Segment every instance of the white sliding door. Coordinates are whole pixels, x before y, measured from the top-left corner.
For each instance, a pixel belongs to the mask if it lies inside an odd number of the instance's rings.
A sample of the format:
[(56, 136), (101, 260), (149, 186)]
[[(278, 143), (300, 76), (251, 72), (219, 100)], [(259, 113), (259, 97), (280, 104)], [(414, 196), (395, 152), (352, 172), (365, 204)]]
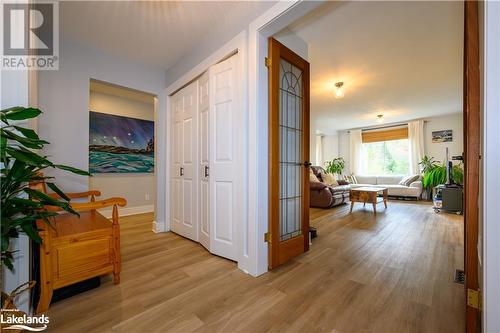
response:
[(210, 211), (209, 207), (210, 203), (209, 178), (209, 154), (210, 150), (209, 133), (209, 112), (210, 108), (209, 99), (209, 76), (207, 71), (199, 80), (198, 87), (199, 92), (198, 96), (199, 114), (199, 135), (198, 139), (199, 143), (199, 210), (199, 242), (210, 251)]
[(172, 167), (171, 171), (172, 179), (172, 223), (171, 230), (194, 241), (198, 241), (198, 208), (197, 201), (198, 164), (197, 160), (198, 145), (196, 140), (198, 129), (198, 80), (181, 90), (172, 97), (173, 123), (173, 128)]
[(237, 71), (237, 64), (238, 56), (236, 55), (211, 67), (209, 71), (209, 97), (210, 103), (209, 126), (209, 144), (210, 167), (209, 171), (210, 199), (210, 252), (234, 260), (238, 259), (239, 250), (238, 225), (244, 220), (244, 204), (245, 196), (243, 192), (243, 171), (242, 158), (244, 150), (244, 137), (242, 113), (239, 98)]

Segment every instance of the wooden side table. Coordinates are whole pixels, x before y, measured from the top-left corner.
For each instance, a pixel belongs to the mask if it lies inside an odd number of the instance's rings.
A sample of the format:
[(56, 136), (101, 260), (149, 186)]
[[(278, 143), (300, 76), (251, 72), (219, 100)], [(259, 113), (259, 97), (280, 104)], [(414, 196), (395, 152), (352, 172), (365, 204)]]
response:
[[(362, 202), (365, 206), (367, 202), (372, 203), (373, 207), (374, 214), (376, 215), (377, 211), (376, 210), (376, 204), (383, 202), (386, 209), (387, 207), (388, 189), (381, 187), (360, 187), (358, 188), (354, 188), (350, 190), (350, 199), (351, 203), (350, 212), (352, 212), (353, 208), (355, 202)], [(383, 195), (383, 199), (378, 201), (378, 195), (379, 193)]]

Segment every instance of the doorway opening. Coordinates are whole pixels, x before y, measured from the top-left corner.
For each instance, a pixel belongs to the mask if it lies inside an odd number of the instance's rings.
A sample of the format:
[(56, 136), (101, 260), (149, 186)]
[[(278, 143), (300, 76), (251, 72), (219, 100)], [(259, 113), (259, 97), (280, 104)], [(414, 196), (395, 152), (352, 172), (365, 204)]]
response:
[[(309, 252), (297, 262), (308, 261), (308, 255), (319, 257), (333, 247), (337, 250), (332, 261), (353, 261), (348, 268), (359, 283), (369, 284), (386, 273), (387, 266), (413, 276), (410, 261), (416, 258), (425, 261), (432, 252), (426, 253), (429, 248), (442, 251), (442, 263), (432, 267), (422, 261), (417, 270), (426, 269), (425, 276), (435, 276), (436, 286), (427, 286), (428, 278), (404, 281), (401, 275), (394, 280), (425, 290), (430, 288), (452, 297), (441, 305), (424, 303), (431, 307), (453, 309), (453, 316), (439, 316), (439, 310), (429, 312), (430, 322), (436, 325), (446, 321), (456, 326), (458, 331), (464, 330), (466, 301), (464, 286), (454, 284), (453, 280), (456, 269), (470, 268), (474, 261), (466, 263), (464, 245), (470, 243), (471, 232), (477, 234), (472, 216), (465, 225), (462, 213), (475, 206), (464, 206), (463, 198), (472, 184), (463, 162), (474, 139), (464, 122), (471, 109), (462, 99), (479, 90), (478, 85), (466, 90), (468, 77), (464, 78), (464, 27), (464, 3), (436, 4), (387, 4), (346, 2), (325, 4), (316, 9), (294, 7), (288, 11), (289, 19), (285, 24), (282, 16), (256, 32), (260, 56), (269, 55), (271, 51), (263, 47), (263, 40), (273, 37), (298, 54), (304, 54), (311, 66), (311, 116), (310, 159), (315, 165), (311, 173), (321, 185), (310, 186), (310, 206), (321, 207), (311, 210), (311, 225), (318, 228), (318, 240), (312, 241)], [(375, 242), (376, 237), (392, 229), (393, 233), (406, 232), (406, 243), (389, 232), (383, 243)], [(356, 203), (351, 214), (344, 204), (350, 202), (371, 203), (373, 198), (375, 213)], [(441, 174), (434, 184), (421, 168), (427, 162), (428, 169)], [(377, 205), (377, 191), (372, 197), (371, 192), (379, 188), (379, 196), (389, 196), (388, 207)], [(426, 235), (432, 241), (418, 250), (415, 246), (426, 239), (418, 230), (437, 231)], [(444, 190), (457, 192), (455, 197), (444, 199), (438, 185), (443, 185)], [(365, 264), (375, 269), (371, 281), (368, 272), (362, 273)], [(427, 34), (421, 24), (423, 19), (434, 34)], [(419, 297), (431, 299), (439, 297), (437, 293)], [(478, 110), (472, 109), (472, 118), (478, 116)], [(352, 259), (361, 254), (362, 263)], [(259, 82), (268, 88), (261, 74)], [(400, 290), (403, 294), (409, 290), (406, 285)], [(323, 248), (315, 250), (315, 241)], [(478, 65), (472, 60), (473, 72)], [(389, 19), (380, 19), (384, 15), (391, 15)], [(452, 240), (445, 235), (455, 234)], [(469, 275), (469, 281), (478, 279)], [(271, 217), (269, 231), (273, 228)], [(269, 172), (269, 184), (273, 177)], [(269, 141), (272, 130), (269, 126)]]
[[(89, 170), (92, 175), (89, 179), (89, 190), (100, 190), (102, 197), (124, 197), (127, 201), (127, 207), (120, 209), (120, 216), (143, 214), (151, 221), (155, 221), (156, 207), (156, 132), (155, 119), (157, 119), (157, 96), (148, 93), (102, 81), (91, 79), (89, 87)], [(111, 210), (102, 210), (102, 214), (107, 217), (111, 217)]]

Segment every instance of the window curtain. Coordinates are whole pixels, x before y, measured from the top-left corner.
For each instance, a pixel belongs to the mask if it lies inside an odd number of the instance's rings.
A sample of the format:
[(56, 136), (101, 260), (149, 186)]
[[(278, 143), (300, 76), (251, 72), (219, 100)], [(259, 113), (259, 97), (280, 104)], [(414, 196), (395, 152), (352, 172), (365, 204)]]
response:
[(315, 165), (318, 166), (323, 166), (323, 136), (321, 135), (316, 135), (315, 150)]
[(364, 173), (363, 172), (362, 149), (362, 130), (350, 130), (349, 136), (350, 142), (350, 161), (349, 165), (351, 174), (359, 175)]
[(422, 159), (424, 155), (424, 120), (416, 120), (408, 123), (408, 131), (409, 153), (409, 170), (411, 174), (421, 174), (419, 163)]

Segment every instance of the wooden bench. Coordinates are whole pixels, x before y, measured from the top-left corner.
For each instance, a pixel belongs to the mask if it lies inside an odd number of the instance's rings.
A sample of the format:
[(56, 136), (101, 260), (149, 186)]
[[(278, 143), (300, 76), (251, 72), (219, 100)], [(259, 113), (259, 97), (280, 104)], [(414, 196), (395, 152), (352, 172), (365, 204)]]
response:
[[(87, 202), (71, 203), (71, 207), (79, 212), (80, 216), (64, 212), (52, 218), (50, 227), (45, 221), (37, 221), (37, 226), (40, 230), (42, 241), (40, 248), (40, 300), (37, 307), (36, 312), (41, 313), (48, 310), (54, 290), (94, 277), (112, 273), (114, 284), (120, 283), (120, 238), (118, 206), (126, 206), (126, 200), (122, 198), (112, 198), (95, 201), (95, 197), (102, 195), (99, 191), (88, 191), (80, 193), (65, 193), (71, 199), (91, 199)], [(111, 221), (95, 210), (102, 208), (112, 206), (112, 217)], [(32, 184), (32, 187), (46, 193), (45, 183)], [(52, 198), (60, 198), (57, 194), (51, 193)], [(49, 210), (58, 210), (53, 207), (45, 207)]]

